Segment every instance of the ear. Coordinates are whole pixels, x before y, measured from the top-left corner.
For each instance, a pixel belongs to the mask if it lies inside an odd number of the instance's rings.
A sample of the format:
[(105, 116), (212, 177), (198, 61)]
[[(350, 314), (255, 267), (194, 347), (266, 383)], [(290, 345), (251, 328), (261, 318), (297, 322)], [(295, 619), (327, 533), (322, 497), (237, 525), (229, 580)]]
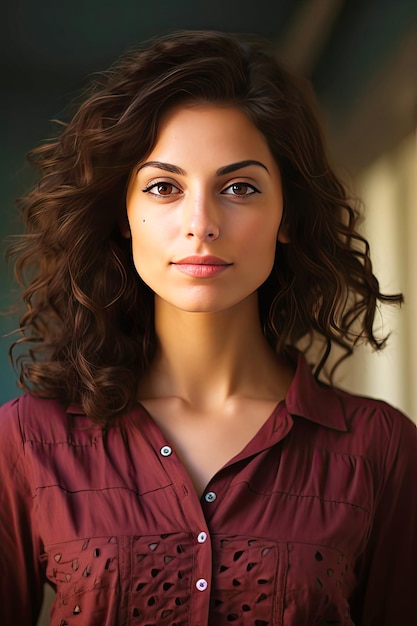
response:
[(282, 220), (278, 230), (277, 241), (283, 244), (287, 244), (290, 243), (289, 230), (288, 223), (283, 220)]
[(129, 222), (126, 212), (124, 212), (124, 214), (119, 218), (118, 223), (119, 228), (121, 233), (124, 238), (129, 239), (131, 238), (131, 233), (130, 229)]

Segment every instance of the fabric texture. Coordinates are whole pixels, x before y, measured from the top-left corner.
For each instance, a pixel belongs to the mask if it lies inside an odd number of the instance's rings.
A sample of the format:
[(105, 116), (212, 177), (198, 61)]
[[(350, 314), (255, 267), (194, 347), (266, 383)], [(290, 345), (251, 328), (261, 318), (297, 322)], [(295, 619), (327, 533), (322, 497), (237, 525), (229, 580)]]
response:
[(415, 425), (402, 414), (383, 402), (357, 397), (316, 382), (301, 354), (286, 400), (280, 403), (249, 444), (213, 477), (200, 499), (175, 451), (143, 407), (139, 406), (105, 434), (74, 407), (65, 409), (56, 402), (23, 396), (4, 405), (0, 412), (0, 622), (2, 626), (35, 625), (41, 607), (43, 582), (49, 581), (58, 592), (50, 614), (52, 626), (133, 626), (137, 625), (218, 626), (232, 622), (246, 626), (312, 626), (316, 625), (413, 626), (417, 623), (416, 579), (417, 505), (417, 449)]

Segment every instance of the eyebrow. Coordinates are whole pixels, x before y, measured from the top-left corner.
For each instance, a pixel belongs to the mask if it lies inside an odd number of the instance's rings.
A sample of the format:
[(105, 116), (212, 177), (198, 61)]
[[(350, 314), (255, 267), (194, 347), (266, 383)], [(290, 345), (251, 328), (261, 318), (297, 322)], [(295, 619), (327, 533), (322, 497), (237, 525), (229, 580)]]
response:
[(169, 172), (181, 175), (185, 175), (185, 171), (181, 168), (172, 164), (162, 162), (158, 161), (149, 161), (144, 163), (138, 168), (137, 173), (141, 170), (146, 167), (153, 167)]
[(237, 162), (220, 168), (216, 171), (216, 175), (220, 176), (231, 173), (235, 171), (252, 165), (258, 166), (264, 169), (269, 173), (268, 169), (262, 162), (255, 160), (245, 160), (243, 161)]
[[(227, 165), (220, 168), (216, 171), (216, 175), (219, 176), (226, 175), (246, 167), (253, 165), (258, 166), (264, 169), (269, 173), (268, 169), (262, 162), (255, 160), (245, 160)], [(180, 175), (186, 175), (185, 170), (175, 165), (168, 163), (157, 161), (149, 161), (144, 163), (138, 168), (137, 172), (146, 167), (153, 167), (172, 173)]]

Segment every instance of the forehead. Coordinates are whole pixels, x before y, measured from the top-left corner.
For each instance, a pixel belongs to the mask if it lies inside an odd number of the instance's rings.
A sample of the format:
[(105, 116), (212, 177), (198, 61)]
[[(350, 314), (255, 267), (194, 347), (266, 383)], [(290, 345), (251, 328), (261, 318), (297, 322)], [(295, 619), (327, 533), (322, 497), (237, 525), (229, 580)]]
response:
[(267, 160), (271, 165), (274, 160), (265, 137), (258, 129), (245, 112), (235, 106), (197, 103), (188, 103), (173, 107), (163, 114), (161, 119), (156, 142), (149, 156), (161, 158), (188, 157), (200, 160), (205, 157), (223, 165), (234, 160), (256, 158), (260, 160)]

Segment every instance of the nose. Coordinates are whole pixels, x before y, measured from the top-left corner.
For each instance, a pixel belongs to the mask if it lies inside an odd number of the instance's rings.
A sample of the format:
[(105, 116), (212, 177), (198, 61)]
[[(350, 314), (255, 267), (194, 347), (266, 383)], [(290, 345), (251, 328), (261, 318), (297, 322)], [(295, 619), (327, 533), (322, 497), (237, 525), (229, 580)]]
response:
[(215, 204), (215, 200), (204, 193), (200, 193), (190, 196), (184, 207), (184, 231), (187, 238), (194, 238), (201, 241), (215, 241), (220, 235), (219, 216)]

